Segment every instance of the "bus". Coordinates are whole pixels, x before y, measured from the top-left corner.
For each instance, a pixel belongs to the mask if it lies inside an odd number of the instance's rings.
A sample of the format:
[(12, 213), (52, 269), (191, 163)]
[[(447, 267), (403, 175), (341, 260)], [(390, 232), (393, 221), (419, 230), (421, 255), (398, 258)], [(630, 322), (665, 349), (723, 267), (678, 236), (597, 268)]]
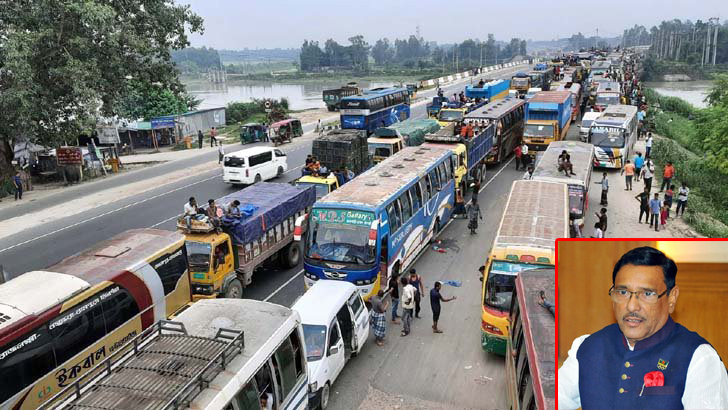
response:
[(511, 154), (517, 145), (521, 142), (523, 135), (525, 103), (523, 99), (515, 98), (507, 98), (494, 102), (492, 102), (468, 114), (465, 118), (477, 121), (481, 119), (488, 120), (496, 124), (496, 130), (492, 148), (486, 156), (486, 164), (499, 164)]
[[(41, 409), (88, 408), (113, 408), (118, 410), (157, 409), (263, 410), (270, 408), (281, 410), (302, 410), (308, 407), (308, 383), (305, 345), (300, 317), (297, 312), (276, 304), (246, 299), (205, 299), (194, 303), (172, 321), (162, 320), (156, 323), (51, 399)], [(267, 401), (267, 406), (262, 408), (262, 400)]]
[(555, 409), (555, 392), (556, 388), (555, 375), (555, 317), (549, 310), (537, 303), (542, 291), (544, 298), (552, 303), (555, 303), (555, 274), (553, 269), (535, 269), (522, 272), (516, 277), (515, 288), (511, 300), (510, 315), (511, 327), (507, 345), (506, 366), (509, 408), (513, 410), (544, 410)]
[[(365, 300), (386, 285), (390, 275), (405, 272), (451, 217), (455, 194), (455, 155), (450, 149), (434, 147), (405, 147), (405, 148), (316, 202), (309, 214), (298, 219), (294, 233), (304, 242), (304, 281), (307, 288), (322, 279), (344, 280), (354, 283)], [(304, 235), (303, 226), (307, 227)]]
[(139, 229), (127, 231), (41, 271), (28, 272), (0, 285), (0, 381), (0, 409), (35, 409), (53, 395), (76, 380), (91, 368), (157, 321), (168, 317), (191, 301), (190, 283), (184, 234), (153, 229)]
[(621, 88), (619, 82), (610, 81), (598, 83), (597, 87), (596, 94), (593, 106), (594, 110), (600, 112), (604, 111), (608, 106), (620, 104)]
[(520, 272), (532, 269), (555, 267), (555, 239), (569, 237), (568, 193), (566, 184), (551, 182), (527, 180), (518, 180), (513, 183), (506, 206), (497, 233), (486, 261), (482, 289), (481, 345), (485, 351), (505, 356), (508, 334), (508, 315), (516, 277)]
[[(594, 160), (594, 148), (592, 144), (574, 141), (553, 141), (548, 147), (537, 163), (533, 173), (533, 180), (556, 182), (566, 184), (568, 188), (569, 200), (570, 229), (571, 237), (575, 236), (576, 232), (573, 228), (573, 222), (583, 225), (586, 212), (588, 208), (588, 193)], [(558, 170), (558, 158), (564, 150), (570, 155), (574, 175), (567, 176), (564, 172)]]
[(410, 117), (410, 97), (406, 88), (378, 88), (367, 91), (362, 95), (343, 97), (340, 102), (340, 121), (342, 129), (356, 129), (365, 130), (368, 134), (373, 133), (375, 129), (388, 126), (400, 121), (404, 121)]
[(595, 120), (590, 127), (587, 141), (595, 146), (595, 166), (620, 169), (631, 155), (637, 136), (637, 107), (629, 105), (609, 105), (600, 117)]

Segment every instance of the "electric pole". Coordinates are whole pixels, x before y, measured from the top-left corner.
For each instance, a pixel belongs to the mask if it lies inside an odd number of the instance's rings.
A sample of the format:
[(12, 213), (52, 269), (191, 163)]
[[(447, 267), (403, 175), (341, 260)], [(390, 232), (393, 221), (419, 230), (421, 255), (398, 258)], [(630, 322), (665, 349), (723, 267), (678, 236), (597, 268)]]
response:
[(713, 51), (713, 63), (714, 67), (716, 65), (717, 47), (717, 41), (719, 26), (719, 18), (715, 17), (710, 19), (710, 20), (715, 22), (714, 29)]

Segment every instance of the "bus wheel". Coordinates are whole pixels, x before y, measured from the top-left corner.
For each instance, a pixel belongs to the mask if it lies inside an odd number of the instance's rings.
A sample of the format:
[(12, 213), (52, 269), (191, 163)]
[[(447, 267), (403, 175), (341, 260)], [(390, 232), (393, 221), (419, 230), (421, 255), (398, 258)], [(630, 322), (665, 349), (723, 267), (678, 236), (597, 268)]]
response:
[(236, 299), (242, 298), (243, 288), (241, 282), (237, 279), (233, 279), (228, 286), (223, 297), (227, 298)]
[(286, 267), (291, 268), (295, 267), (299, 264), (300, 258), (300, 249), (298, 245), (294, 243), (291, 243), (281, 250), (280, 259), (282, 265)]
[(322, 387), (320, 395), (320, 403), (319, 408), (322, 410), (326, 410), (328, 406), (330, 391), (330, 385), (328, 382)]

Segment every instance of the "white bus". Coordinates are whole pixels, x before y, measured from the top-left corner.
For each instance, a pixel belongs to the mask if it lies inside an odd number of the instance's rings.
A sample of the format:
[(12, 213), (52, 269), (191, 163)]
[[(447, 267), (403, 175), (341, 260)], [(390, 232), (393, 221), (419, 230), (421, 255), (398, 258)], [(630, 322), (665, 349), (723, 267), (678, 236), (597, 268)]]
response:
[(609, 105), (598, 119), (594, 121), (589, 129), (588, 142), (594, 145), (595, 155), (595, 166), (620, 169), (630, 156), (637, 137), (637, 107), (629, 105)]
[(306, 356), (300, 317), (294, 310), (275, 304), (245, 299), (203, 299), (193, 304), (172, 321), (160, 321), (142, 333), (75, 382), (46, 402), (42, 409), (81, 408), (111, 408), (120, 410), (159, 409), (260, 410), (302, 410), (308, 408)]

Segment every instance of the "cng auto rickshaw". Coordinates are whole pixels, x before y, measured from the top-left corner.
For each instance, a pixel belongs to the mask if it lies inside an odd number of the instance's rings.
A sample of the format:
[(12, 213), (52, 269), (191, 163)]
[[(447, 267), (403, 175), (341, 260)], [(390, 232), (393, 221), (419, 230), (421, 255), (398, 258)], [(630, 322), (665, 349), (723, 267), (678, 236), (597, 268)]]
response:
[(249, 123), (241, 126), (240, 136), (241, 144), (246, 144), (256, 142), (264, 141), (267, 139), (265, 127), (261, 124), (257, 123)]
[(293, 138), (303, 136), (303, 130), (300, 120), (296, 119), (288, 119), (271, 124), (271, 128), (273, 132), (272, 141), (275, 146), (287, 142), (291, 142)]

